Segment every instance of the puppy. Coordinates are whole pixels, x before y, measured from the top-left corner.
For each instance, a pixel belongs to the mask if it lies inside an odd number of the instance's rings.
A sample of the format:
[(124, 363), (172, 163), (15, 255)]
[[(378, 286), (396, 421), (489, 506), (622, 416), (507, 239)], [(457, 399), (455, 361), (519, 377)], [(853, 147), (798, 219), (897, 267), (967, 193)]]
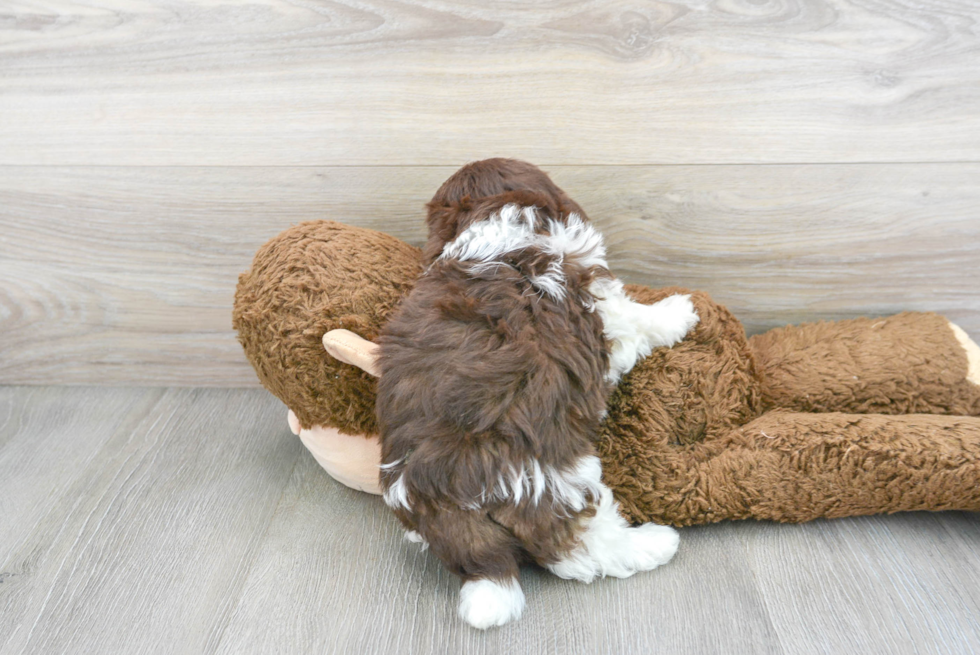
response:
[(619, 514), (611, 492), (601, 481), (601, 466), (593, 445), (611, 388), (654, 347), (677, 344), (699, 320), (688, 296), (673, 296), (649, 306), (631, 301), (607, 268), (603, 240), (579, 208), (539, 168), (512, 160), (490, 160), (465, 166), (445, 183), (428, 206), (429, 239), (423, 253), (428, 269), (388, 323), (380, 339), (378, 413), (382, 451), (381, 482), (385, 500), (409, 532), (408, 539), (427, 544), (447, 568), (462, 578), (458, 615), (476, 629), (500, 625), (519, 617), (526, 601), (518, 582), (519, 565), (530, 559), (561, 577), (589, 582), (598, 576), (626, 577), (668, 562), (679, 544), (673, 528), (648, 524), (631, 528)]

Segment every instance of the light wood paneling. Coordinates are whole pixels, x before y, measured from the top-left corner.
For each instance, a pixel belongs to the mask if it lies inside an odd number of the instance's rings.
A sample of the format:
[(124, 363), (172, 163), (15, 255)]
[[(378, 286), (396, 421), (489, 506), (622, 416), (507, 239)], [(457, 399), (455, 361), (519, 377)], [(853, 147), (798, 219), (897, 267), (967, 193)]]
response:
[(329, 478), (287, 430), (283, 406), (263, 390), (198, 390), (0, 387), (0, 655), (39, 653), (269, 653), (474, 654), (762, 653), (766, 654), (968, 652), (980, 651), (980, 524), (975, 513), (914, 513), (787, 525), (744, 521), (682, 529), (679, 554), (665, 567), (624, 580), (606, 579), (585, 586), (528, 566), (520, 577), (529, 603), (521, 621), (485, 633), (470, 629), (455, 616), (459, 582), (430, 553), (404, 540), (396, 519), (377, 497), (350, 490)]
[(436, 0), (295, 3), (284, 0), (255, 0), (249, 3), (107, 0), (83, 3), (14, 3), (0, 23), (0, 164), (215, 165), (451, 165), (492, 155), (518, 156), (543, 164), (634, 164), (977, 161), (980, 156), (980, 39), (975, 28), (980, 12), (973, 0), (870, 1), (858, 0), (686, 0), (675, 2), (448, 2)]
[(567, 189), (596, 189), (586, 207), (605, 232), (612, 265), (624, 278), (652, 286), (674, 284), (707, 291), (734, 311), (752, 333), (789, 323), (891, 314), (907, 310), (942, 312), (974, 335), (980, 333), (980, 192), (980, 165), (955, 165), (631, 167), (556, 169), (554, 177)]
[[(238, 274), (248, 268), (256, 248), (286, 227), (304, 220), (324, 218), (381, 230), (418, 245), (424, 239), (422, 205), (454, 167), (0, 167), (0, 383), (248, 385), (257, 384), (230, 327), (231, 305)], [(656, 286), (676, 284), (705, 290), (734, 310), (751, 332), (798, 321), (888, 314), (908, 309), (941, 311), (977, 336), (980, 328), (980, 164), (905, 165), (649, 166), (576, 166), (548, 168), (557, 182), (577, 198), (606, 235), (612, 267), (626, 280)]]

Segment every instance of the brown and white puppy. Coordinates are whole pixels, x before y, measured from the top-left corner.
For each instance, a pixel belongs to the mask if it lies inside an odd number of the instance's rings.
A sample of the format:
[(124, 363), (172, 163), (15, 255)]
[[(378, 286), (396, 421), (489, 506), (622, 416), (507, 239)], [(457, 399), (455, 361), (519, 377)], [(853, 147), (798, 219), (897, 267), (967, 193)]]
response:
[(530, 559), (560, 576), (588, 582), (603, 575), (622, 577), (666, 563), (676, 551), (679, 536), (672, 528), (650, 524), (632, 528), (619, 514), (610, 490), (601, 483), (601, 466), (593, 446), (611, 386), (654, 347), (672, 345), (682, 339), (698, 320), (688, 296), (673, 296), (650, 307), (631, 301), (607, 268), (602, 236), (587, 223), (583, 211), (534, 166), (511, 160), (490, 160), (465, 166), (444, 184), (429, 206), (429, 240), (423, 253), (428, 269), (385, 328), (380, 340), (380, 378), (377, 403), (382, 449), (381, 484), (385, 499), (409, 531), (409, 539), (429, 544), (436, 556), (463, 580), (458, 614), (472, 626), (483, 629), (519, 618), (525, 602), (518, 581), (518, 565)]

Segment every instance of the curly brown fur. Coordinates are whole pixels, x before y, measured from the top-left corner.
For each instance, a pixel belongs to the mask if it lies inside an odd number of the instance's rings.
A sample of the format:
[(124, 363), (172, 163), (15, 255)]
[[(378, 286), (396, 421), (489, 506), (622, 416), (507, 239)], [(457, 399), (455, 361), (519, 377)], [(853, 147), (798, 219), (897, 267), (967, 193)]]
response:
[[(543, 484), (536, 490), (533, 477), (520, 477), (517, 499), (512, 479), (539, 466), (543, 473), (573, 471), (581, 459), (594, 454), (592, 443), (605, 407), (608, 352), (599, 315), (586, 309), (593, 300), (587, 288), (600, 271), (568, 259), (562, 264), (566, 292), (557, 298), (534, 287), (531, 280), (546, 274), (555, 257), (540, 248), (530, 247), (507, 253), (492, 267), (452, 258), (435, 260), (382, 332), (377, 412), (381, 430), (383, 462), (393, 464), (382, 477), (382, 487), (390, 493), (395, 480), (405, 487), (407, 504), (392, 503), (405, 525), (421, 533), (448, 568), (465, 579), (514, 577), (519, 561), (530, 551), (541, 564), (552, 563), (571, 548), (582, 507), (564, 507), (553, 486)], [(548, 220), (563, 220), (554, 198), (519, 190), (459, 206), (452, 215), (454, 239), (474, 223), (505, 211), (536, 207), (535, 232), (542, 233)], [(588, 502), (596, 501), (590, 489), (585, 489)]]
[(548, 209), (557, 215), (576, 214), (584, 220), (588, 220), (586, 213), (538, 167), (523, 161), (503, 158), (492, 158), (467, 164), (445, 181), (427, 205), (427, 225), (429, 233), (428, 241), (423, 250), (423, 265), (428, 266), (441, 252), (444, 244), (453, 240), (465, 227), (460, 226), (460, 213), (470, 211), (475, 201), (514, 191), (531, 191), (548, 204)]
[[(381, 484), (386, 501), (406, 527), (463, 580), (459, 615), (479, 629), (518, 618), (525, 600), (516, 579), (519, 563), (528, 557), (561, 576), (589, 582), (597, 575), (627, 576), (668, 562), (677, 548), (677, 533), (661, 526), (628, 527), (602, 478), (601, 465), (593, 446), (611, 386), (654, 346), (676, 344), (698, 320), (687, 296), (677, 296), (651, 307), (633, 303), (607, 269), (602, 238), (574, 209), (580, 209), (537, 168), (510, 160), (494, 160), (466, 166), (445, 184), (429, 207), (429, 240), (424, 253), (430, 266), (381, 334), (379, 363), (380, 377), (377, 406), (382, 452)], [(492, 192), (505, 191), (475, 200), (472, 194)]]

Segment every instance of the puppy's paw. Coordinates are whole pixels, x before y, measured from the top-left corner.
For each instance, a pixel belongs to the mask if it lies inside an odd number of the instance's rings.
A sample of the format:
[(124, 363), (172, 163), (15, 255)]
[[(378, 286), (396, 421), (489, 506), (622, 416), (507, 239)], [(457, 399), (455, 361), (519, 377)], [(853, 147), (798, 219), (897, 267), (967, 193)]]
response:
[(412, 543), (420, 544), (422, 550), (428, 549), (429, 545), (428, 543), (422, 535), (415, 531), (406, 531), (404, 535), (404, 539)]
[(630, 529), (630, 536), (633, 549), (635, 571), (642, 571), (651, 570), (670, 561), (678, 549), (679, 543), (679, 533), (671, 527), (649, 523)]
[(461, 588), (458, 612), (460, 617), (474, 628), (483, 629), (503, 625), (521, 616), (525, 603), (525, 598), (520, 586), (516, 579), (500, 582), (487, 579), (467, 581)]
[(697, 325), (700, 320), (689, 295), (676, 294), (649, 306), (654, 315), (652, 328), (657, 333), (663, 345), (670, 347), (683, 340), (691, 330)]

